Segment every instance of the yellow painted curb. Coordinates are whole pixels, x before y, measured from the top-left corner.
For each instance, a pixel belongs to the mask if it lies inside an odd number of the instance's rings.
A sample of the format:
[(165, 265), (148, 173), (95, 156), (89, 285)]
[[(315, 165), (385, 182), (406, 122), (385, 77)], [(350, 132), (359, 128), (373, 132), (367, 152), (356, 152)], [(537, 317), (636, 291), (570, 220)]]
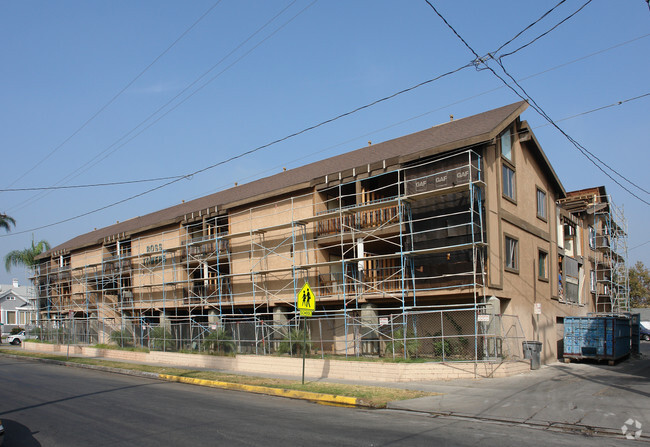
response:
[(213, 387), (231, 390), (235, 390), (291, 398), (333, 404), (355, 406), (366, 406), (358, 398), (302, 391), (241, 384), (201, 379), (176, 376), (164, 374), (159, 374), (158, 377), (164, 380), (197, 385)]

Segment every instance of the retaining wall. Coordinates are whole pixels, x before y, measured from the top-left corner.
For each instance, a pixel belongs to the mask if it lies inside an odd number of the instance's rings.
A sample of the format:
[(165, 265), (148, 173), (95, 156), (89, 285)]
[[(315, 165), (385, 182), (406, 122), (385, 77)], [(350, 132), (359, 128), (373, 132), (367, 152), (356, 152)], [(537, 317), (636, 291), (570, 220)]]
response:
[[(530, 371), (530, 364), (526, 361), (519, 361), (495, 363), (481, 362), (456, 362), (402, 363), (351, 361), (324, 359), (306, 359), (305, 368), (305, 377), (311, 380), (324, 378), (381, 382), (400, 382), (505, 377)], [(233, 357), (153, 351), (148, 353), (96, 348), (91, 347), (70, 345), (70, 355), (101, 358), (108, 360), (140, 362), (186, 368), (206, 368), (236, 373), (273, 374), (291, 376), (300, 376), (302, 369), (302, 358), (248, 355), (239, 355)], [(23, 342), (24, 350), (63, 354), (67, 352), (67, 345)]]

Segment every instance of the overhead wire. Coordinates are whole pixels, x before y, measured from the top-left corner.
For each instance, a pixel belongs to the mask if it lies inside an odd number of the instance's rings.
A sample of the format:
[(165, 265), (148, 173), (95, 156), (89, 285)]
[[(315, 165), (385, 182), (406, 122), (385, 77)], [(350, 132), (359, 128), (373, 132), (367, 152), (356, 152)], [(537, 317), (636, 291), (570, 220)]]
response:
[[(188, 178), (188, 175), (173, 176), (121, 181), (75, 185), (38, 187), (14, 188), (10, 188), (0, 189), (0, 192), (16, 192), (50, 190), (83, 189), (98, 187), (116, 186), (166, 180)], [(380, 128), (346, 140), (284, 163), (293, 163), (311, 157), (315, 155), (343, 145), (348, 144), (354, 141), (403, 124), (423, 117), (434, 112), (445, 109), (477, 96), (477, 95), (457, 101)], [(583, 116), (650, 96), (650, 92), (644, 94), (622, 100), (559, 119), (554, 122), (561, 122)], [(241, 179), (244, 180), (255, 177), (267, 172), (272, 171), (281, 165), (272, 168), (266, 169), (255, 174)], [(550, 125), (548, 122), (534, 127), (536, 129)]]
[(167, 177), (163, 177), (143, 179), (124, 181), (120, 181), (100, 183), (87, 184), (58, 186), (38, 187), (12, 188), (8, 188), (0, 189), (0, 192), (14, 192), (37, 191), (54, 190), (77, 189), (81, 189), (97, 187), (115, 186), (151, 182), (184, 178), (186, 176), (169, 176)]
[(619, 186), (633, 196), (650, 207), (650, 202), (640, 197), (618, 181), (597, 163), (594, 159), (600, 163), (623, 180), (643, 192), (650, 195), (650, 192), (630, 180), (617, 171), (579, 143), (561, 128), (557, 124), (553, 119), (551, 119), (541, 107), (514, 78), (505, 68), (501, 61), (497, 61), (505, 75), (509, 77), (518, 88), (520, 89), (524, 96), (521, 95), (517, 90), (513, 88), (504, 80), (491, 68), (490, 69), (496, 76), (509, 86), (509, 88), (524, 100), (528, 100), (529, 104), (532, 102), (531, 106), (566, 138), (575, 147), (604, 174)]
[(628, 249), (628, 251), (630, 251), (641, 247), (645, 245), (650, 243), (650, 240), (647, 241), (642, 243)]
[(436, 14), (457, 37), (470, 51), (476, 58), (472, 63), (476, 66), (483, 65), (507, 87), (523, 100), (526, 100), (531, 106), (535, 110), (563, 135), (563, 136), (598, 169), (615, 183), (631, 195), (650, 207), (650, 202), (640, 197), (622, 184), (597, 163), (594, 159), (598, 160), (601, 164), (624, 180), (645, 193), (650, 194), (650, 193), (635, 183), (623, 176), (604, 162), (587, 150), (555, 123), (544, 111), (539, 105), (508, 72), (500, 59), (494, 59), (501, 68), (504, 73), (508, 76), (521, 91), (521, 92), (513, 87), (490, 66), (487, 63), (486, 58), (481, 58), (478, 54), (456, 30), (435, 7), (429, 0), (424, 0)]
[(9, 188), (24, 178), (52, 156), (78, 134), (98, 116), (112, 104), (128, 89), (138, 80), (155, 64), (177, 44), (213, 10), (223, 0), (218, 0), (207, 9), (199, 18), (182, 33), (164, 50), (143, 69), (130, 81), (112, 97), (109, 101), (102, 106), (71, 134), (55, 147), (43, 158), (7, 186)]
[[(119, 182), (109, 182), (97, 184), (62, 186), (56, 186), (70, 176), (66, 177), (52, 186), (44, 187), (14, 188), (10, 188), (0, 189), (0, 192), (33, 191), (39, 191), (65, 189), (72, 189), (99, 186), (106, 186), (162, 180), (166, 180), (174, 178), (183, 178), (183, 175), (166, 177), (141, 179)], [(520, 82), (572, 64), (620, 47), (650, 36), (650, 32), (638, 37), (617, 44), (558, 65), (534, 74), (519, 79)], [(387, 127), (392, 127), (426, 115), (434, 112), (498, 90), (506, 87), (500, 86), (495, 88), (491, 89), (424, 113)], [(567, 0), (563, 0), (523, 30), (526, 30), (538, 22), (550, 12)], [(521, 31), (498, 49), (494, 52), (496, 53), (524, 32)], [(179, 94), (148, 117), (142, 122), (145, 122), (181, 94)], [(18, 208), (18, 210), (34, 202), (33, 197), (22, 202), (25, 205)], [(622, 101), (623, 103), (643, 97), (647, 95), (642, 95), (639, 97), (632, 98)], [(594, 112), (601, 109), (594, 109), (589, 111), (583, 112), (585, 114)], [(551, 125), (549, 123), (535, 127), (537, 128)], [(612, 104), (601, 108), (607, 108), (619, 104)], [(262, 29), (258, 29), (251, 37), (258, 33)], [(568, 117), (557, 121), (563, 121), (573, 117)], [(133, 129), (137, 129), (143, 123), (141, 123)], [(114, 143), (106, 149), (113, 148)], [(87, 163), (77, 169), (85, 167)], [(245, 41), (236, 48), (241, 47)], [(295, 1), (288, 5), (289, 8)], [(200, 80), (205, 74), (198, 78)], [(196, 81), (189, 86), (196, 84)], [(279, 12), (284, 12), (286, 8)], [(126, 133), (127, 135), (134, 130)], [(121, 138), (116, 141), (120, 142)]]
[(346, 112), (303, 129), (236, 155), (194, 171), (178, 178), (173, 179), (165, 183), (126, 198), (78, 215), (52, 223), (17, 232), (13, 232), (9, 234), (0, 235), (1, 238), (27, 233), (39, 230), (75, 220), (118, 205), (140, 197), (176, 183), (182, 180), (215, 168), (277, 144), (313, 130), (381, 103), (429, 84), (473, 66), (473, 64), (469, 63), (425, 81), (419, 83)]
[[(130, 130), (121, 136), (111, 144), (81, 166), (77, 168), (57, 182), (56, 185), (75, 178), (81, 174), (99, 163), (136, 138), (158, 122), (224, 73), (262, 44), (290, 23), (318, 1), (313, 1), (249, 50), (221, 71), (155, 119), (135, 134), (134, 133), (163, 110), (188, 91), (214, 70), (232, 55), (279, 17), (298, 0), (294, 0), (285, 7), (227, 54), (183, 89)], [(26, 207), (45, 197), (49, 193), (40, 193), (25, 201), (20, 206), (9, 209), (11, 211), (19, 210)]]
[[(475, 62), (462, 66), (454, 70), (422, 83), (371, 103), (340, 115), (332, 119), (324, 121), (316, 125), (274, 141), (267, 144), (245, 152), (199, 170), (187, 175), (174, 179), (167, 183), (111, 204), (83, 214), (57, 222), (36, 228), (13, 234), (19, 234), (56, 225), (76, 219), (105, 209), (125, 202), (157, 190), (193, 175), (197, 174), (242, 157), (275, 144), (326, 124), (333, 121), (371, 106), (434, 81), (450, 74), (452, 74), (470, 66), (475, 65)], [(444, 18), (438, 13), (440, 17), (474, 55), (479, 59), (478, 55)], [(520, 94), (492, 70), (495, 75), (509, 88), (524, 99)], [(434, 10), (436, 9), (427, 1)], [(597, 164), (596, 166), (602, 170)]]
[(551, 28), (543, 33), (539, 35), (527, 43), (510, 52), (504, 54), (500, 56), (499, 55), (499, 59), (505, 58), (518, 52), (523, 49), (524, 49), (533, 44), (533, 43), (547, 35), (554, 30), (577, 14), (589, 4), (594, 0), (587, 0), (583, 5), (571, 14), (559, 22)]
[(540, 17), (520, 31), (513, 37), (500, 46), (494, 53), (497, 54), (505, 47), (511, 43), (524, 33), (542, 20), (551, 13), (557, 8), (567, 0), (562, 0), (547, 11)]
[[(582, 116), (613, 107), (619, 106), (623, 104), (650, 96), (650, 92), (640, 95), (634, 97), (619, 101), (603, 106), (586, 111), (557, 120), (554, 122), (561, 122)], [(545, 127), (550, 125), (550, 123), (545, 123), (535, 127), (538, 128)]]

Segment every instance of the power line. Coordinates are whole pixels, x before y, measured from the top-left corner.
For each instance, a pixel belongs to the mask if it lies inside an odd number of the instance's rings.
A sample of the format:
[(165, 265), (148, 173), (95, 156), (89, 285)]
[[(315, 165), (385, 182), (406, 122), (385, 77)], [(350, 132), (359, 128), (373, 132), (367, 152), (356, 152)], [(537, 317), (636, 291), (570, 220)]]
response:
[(126, 198), (101, 207), (60, 221), (5, 235), (0, 235), (0, 238), (22, 234), (50, 227), (71, 221), (110, 208), (153, 192), (178, 182), (182, 180), (207, 171), (264, 149), (295, 137), (333, 122), (361, 111), (421, 87), (429, 84), (473, 66), (473, 64), (469, 63), (435, 77), (399, 91), (326, 120), (260, 146), (230, 157), (226, 159), (194, 171), (178, 178), (173, 179), (163, 184)]
[(541, 34), (532, 40), (516, 49), (508, 53), (502, 55), (498, 58), (501, 59), (511, 55), (531, 45), (535, 42), (548, 34), (567, 21), (578, 13), (590, 3), (594, 0), (587, 0), (581, 7), (558, 23), (554, 26), (545, 32)]
[[(188, 178), (187, 175), (174, 176), (122, 181), (88, 184), (61, 186), (14, 188), (0, 189), (0, 192), (14, 192), (33, 191), (54, 190), (77, 189), (112, 186), (167, 180)], [(455, 102), (401, 121), (391, 124), (345, 141), (298, 158), (291, 161), (291, 163), (304, 159), (321, 152), (352, 142), (356, 140), (388, 129), (425, 116), (432, 113), (449, 107), (475, 97), (477, 95)], [(650, 92), (599, 107), (557, 120), (554, 122), (561, 122), (579, 117), (620, 105), (650, 96)], [(547, 123), (533, 127), (537, 129), (551, 124)], [(262, 171), (261, 173), (267, 172), (273, 170), (273, 168)], [(260, 174), (258, 174), (246, 178), (254, 177)]]
[(650, 240), (647, 241), (633, 247), (628, 249), (628, 251), (630, 251), (645, 245), (649, 243), (650, 243)]
[[(557, 120), (555, 120), (556, 123), (572, 119), (589, 114), (606, 109), (622, 105), (628, 102), (634, 101), (642, 98), (650, 96), (650, 92), (631, 98), (630, 98), (613, 103), (583, 112)], [(535, 127), (538, 128), (544, 127), (550, 125), (550, 123), (546, 123)]]
[[(160, 112), (189, 90), (238, 50), (275, 20), (294, 4), (298, 0), (294, 0), (273, 17), (249, 36), (220, 60), (183, 89), (130, 130), (124, 134), (107, 147), (85, 163), (57, 182), (55, 185), (77, 177), (82, 173), (93, 167), (136, 138), (220, 76), (262, 44), (290, 23), (314, 4), (317, 0), (313, 1), (290, 19), (228, 66), (210, 79), (147, 125), (138, 132), (134, 133)], [(21, 209), (32, 204), (50, 194), (46, 192), (34, 196), (21, 203), (19, 207), (12, 210)]]
[(34, 187), (20, 188), (12, 188), (0, 189), (0, 192), (13, 192), (36, 191), (55, 190), (76, 189), (80, 189), (98, 187), (114, 186), (159, 181), (166, 180), (188, 178), (185, 176), (171, 176), (167, 177), (163, 177), (144, 179), (101, 183), (87, 184), (63, 186)]
[(492, 73), (505, 83), (514, 92), (523, 99), (532, 102), (531, 106), (566, 138), (575, 147), (605, 175), (630, 194), (645, 204), (650, 206), (650, 202), (643, 199), (619, 182), (594, 161), (594, 159), (601, 163), (605, 167), (631, 185), (645, 193), (650, 195), (650, 192), (628, 179), (588, 150), (569, 135), (553, 121), (539, 105), (508, 72), (503, 65), (502, 61), (498, 60), (497, 62), (503, 71), (523, 93), (524, 96), (521, 95), (503, 79), (495, 73), (493, 69), (489, 68)]
[(89, 118), (78, 128), (31, 168), (8, 185), (8, 188), (12, 186), (29, 174), (53, 155), (62, 147), (78, 134), (99, 115), (139, 79), (143, 75), (159, 60), (167, 53), (195, 27), (200, 22), (223, 0), (218, 0), (209, 8), (189, 27), (178, 37), (161, 53), (151, 62), (135, 77), (120, 90), (105, 104)]
[(562, 64), (558, 65), (546, 70), (537, 73), (520, 79), (519, 81), (526, 80), (540, 75), (563, 67), (586, 59), (594, 56), (617, 48), (634, 42), (650, 36), (650, 33), (648, 33), (633, 39), (625, 41), (607, 48), (597, 51), (581, 57)]
[(554, 6), (554, 7), (547, 11), (539, 18), (530, 24), (522, 30), (509, 40), (500, 46), (494, 53), (496, 54), (520, 36), (526, 31), (531, 28), (551, 13), (558, 7), (563, 4), (567, 0), (561, 0), (561, 1)]
[[(137, 126), (99, 154), (111, 148), (125, 137), (135, 130), (187, 90), (211, 71), (226, 58), (248, 41), (287, 9), (295, 3), (295, 0), (282, 10), (268, 22), (239, 45), (218, 63), (198, 78), (180, 93), (173, 98), (153, 113)], [(620, 43), (612, 46), (553, 67), (520, 79), (520, 81), (529, 79), (580, 61), (634, 42), (641, 39), (648, 37), (650, 33)], [(21, 188), (13, 188), (0, 189), (0, 192), (31, 191), (41, 191), (63, 189), (69, 189), (84, 188), (98, 186), (104, 186), (104, 184), (74, 185), (72, 186), (56, 186), (71, 175), (70, 174), (53, 186), (47, 187)], [(422, 114), (404, 121), (408, 121), (448, 107), (503, 88), (503, 86), (482, 92), (478, 94)], [(183, 175), (148, 179), (144, 179), (121, 182), (109, 182), (105, 184), (106, 186), (162, 180), (185, 177)], [(22, 205), (16, 209), (21, 209), (46, 196), (41, 194), (40, 198), (35, 196), (22, 202)], [(538, 22), (565, 1), (563, 0), (554, 7), (524, 29), (524, 31), (528, 29)], [(500, 47), (495, 53), (513, 41), (524, 32), (522, 31)], [(86, 166), (98, 157), (95, 157), (72, 173)], [(591, 113), (601, 109), (596, 109), (582, 113), (584, 114)], [(625, 102), (641, 98), (637, 97), (622, 101)], [(574, 117), (569, 117), (558, 121), (563, 121)], [(535, 127), (537, 128), (546, 126), (550, 124), (547, 124)], [(124, 144), (128, 143), (134, 138), (140, 134), (138, 134)], [(103, 160), (107, 156), (115, 151), (113, 151), (101, 159)], [(610, 107), (615, 104), (602, 107), (605, 108)], [(120, 146), (114, 150), (117, 150), (123, 146)], [(179, 107), (179, 103), (174, 107)]]
[(602, 168), (593, 158), (597, 160), (608, 169), (635, 187), (648, 194), (650, 193), (623, 176), (586, 149), (570, 136), (553, 121), (536, 102), (507, 71), (500, 59), (494, 59), (503, 71), (514, 83), (521, 91), (521, 93), (512, 86), (487, 64), (487, 58), (481, 58), (478, 54), (449, 23), (433, 5), (429, 0), (424, 0), (445, 24), (472, 53), (476, 58), (472, 63), (476, 66), (483, 65), (506, 86), (522, 99), (527, 101), (532, 107), (554, 127), (568, 139), (574, 146), (580, 152), (600, 170), (604, 174), (623, 189), (642, 202), (650, 206), (650, 202), (643, 199), (622, 184)]

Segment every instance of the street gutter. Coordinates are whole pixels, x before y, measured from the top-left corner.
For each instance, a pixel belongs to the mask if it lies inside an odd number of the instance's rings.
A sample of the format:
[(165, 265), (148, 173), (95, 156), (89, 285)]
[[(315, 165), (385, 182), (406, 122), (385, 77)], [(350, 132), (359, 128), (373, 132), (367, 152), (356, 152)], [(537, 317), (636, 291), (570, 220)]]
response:
[(211, 380), (192, 378), (156, 373), (111, 367), (70, 362), (58, 360), (2, 353), (3, 356), (16, 359), (27, 359), (44, 363), (68, 367), (87, 369), (118, 374), (155, 379), (163, 381), (189, 384), (236, 391), (240, 391), (308, 401), (321, 404), (350, 407), (371, 408), (376, 408), (360, 399), (351, 397), (304, 391), (243, 384)]

